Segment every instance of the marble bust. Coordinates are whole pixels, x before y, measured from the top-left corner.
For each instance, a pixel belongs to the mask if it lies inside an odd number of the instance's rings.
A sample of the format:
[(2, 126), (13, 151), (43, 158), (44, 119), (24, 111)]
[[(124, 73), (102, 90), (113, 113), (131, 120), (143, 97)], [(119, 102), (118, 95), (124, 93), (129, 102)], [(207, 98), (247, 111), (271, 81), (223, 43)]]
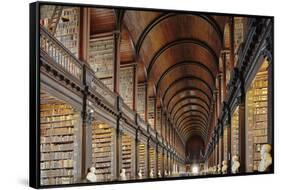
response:
[(263, 172), (267, 171), (268, 167), (272, 164), (272, 157), (270, 153), (271, 149), (271, 145), (269, 144), (264, 144), (264, 146), (263, 144), (260, 152), (261, 156), (261, 160), (259, 164), (258, 169), (259, 172)]
[(95, 167), (91, 167), (90, 170), (91, 171), (87, 174), (86, 179), (91, 182), (96, 182), (97, 181), (97, 177), (95, 173), (96, 171)]
[(167, 170), (165, 170), (164, 175), (167, 176), (168, 176)]
[(142, 171), (143, 170), (139, 169), (138, 174), (138, 178), (141, 179), (142, 179)]
[(154, 176), (154, 170), (152, 168), (150, 171), (149, 177), (150, 175), (150, 178), (153, 178)]
[(162, 171), (158, 170), (158, 177), (161, 177), (161, 172)]
[(221, 172), (221, 165), (219, 163), (217, 166), (217, 173), (220, 174)]
[(120, 179), (123, 180), (127, 180), (126, 175), (126, 170), (124, 169), (122, 169), (120, 175)]
[(215, 166), (213, 166), (212, 170), (213, 172), (211, 173), (216, 174), (217, 172), (217, 167)]
[(234, 174), (238, 173), (240, 165), (239, 161), (238, 160), (238, 156), (236, 155), (235, 154), (232, 158), (232, 166), (231, 170), (233, 174)]
[(227, 167), (228, 169), (227, 162), (225, 159), (222, 163), (222, 174), (226, 174), (227, 172)]

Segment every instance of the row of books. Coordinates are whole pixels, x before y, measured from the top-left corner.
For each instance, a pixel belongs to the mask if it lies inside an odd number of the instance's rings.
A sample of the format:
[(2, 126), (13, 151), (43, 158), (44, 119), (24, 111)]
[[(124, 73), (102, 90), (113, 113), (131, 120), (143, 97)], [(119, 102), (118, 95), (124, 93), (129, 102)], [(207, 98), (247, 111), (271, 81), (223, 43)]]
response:
[(73, 170), (71, 169), (56, 169), (54, 170), (42, 170), (41, 172), (41, 176), (42, 178), (47, 177), (54, 177), (69, 176), (73, 176)]
[(47, 152), (62, 151), (72, 151), (74, 147), (74, 143), (65, 143), (63, 144), (41, 144), (40, 147), (41, 152)]
[(48, 122), (42, 123), (41, 124), (41, 128), (56, 128), (67, 127), (74, 126), (74, 125), (76, 121), (74, 120), (69, 120), (65, 121), (61, 121), (53, 122), (46, 123)]
[(52, 109), (44, 110), (40, 110), (40, 116), (43, 117), (51, 116), (60, 115), (64, 115), (73, 114), (73, 110), (70, 108), (67, 108), (63, 109)]
[(51, 177), (49, 178), (41, 178), (40, 183), (41, 181), (41, 185), (46, 185), (61, 184), (70, 184), (74, 183), (74, 178), (72, 177)]
[(71, 120), (73, 119), (73, 115), (71, 114), (72, 115), (67, 114), (69, 115), (57, 115), (59, 116), (55, 115), (51, 116), (53, 115), (43, 116), (42, 115), (41, 122), (53, 122), (65, 120)]
[(68, 168), (73, 167), (73, 160), (71, 159), (66, 159), (64, 160), (59, 160), (47, 161), (41, 162), (41, 170), (47, 169), (58, 168)]
[(68, 110), (73, 108), (70, 105), (61, 103), (53, 103), (51, 104), (41, 104), (40, 107), (40, 111), (55, 111), (53, 112), (60, 111), (68, 111)]
[(47, 136), (62, 135), (66, 135), (73, 134), (75, 132), (74, 127), (64, 127), (66, 128), (60, 127), (62, 128), (44, 128), (44, 131), (42, 128), (41, 132), (41, 136)]
[(74, 136), (72, 135), (68, 135), (64, 136), (51, 136), (47, 137), (43, 136), (40, 138), (42, 144), (48, 143), (52, 143), (67, 142), (74, 141)]
[(41, 153), (41, 161), (56, 160), (72, 159), (73, 159), (73, 152), (48, 152), (46, 153)]

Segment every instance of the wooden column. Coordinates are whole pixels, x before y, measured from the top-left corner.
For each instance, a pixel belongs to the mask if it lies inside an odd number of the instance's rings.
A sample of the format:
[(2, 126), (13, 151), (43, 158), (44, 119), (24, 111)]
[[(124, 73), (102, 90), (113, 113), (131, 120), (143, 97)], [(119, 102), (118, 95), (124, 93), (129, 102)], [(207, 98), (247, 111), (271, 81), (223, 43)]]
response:
[[(87, 110), (87, 106), (86, 106), (82, 109), (84, 110), (81, 115), (82, 115), (82, 129), (81, 144), (82, 144), (81, 149), (82, 149), (81, 153), (81, 181), (85, 180), (86, 176), (89, 171), (89, 169), (92, 165), (92, 135), (93, 115), (93, 111), (89, 110)], [(86, 102), (86, 98), (85, 96), (85, 100)]]
[(137, 111), (137, 79), (136, 70), (136, 66), (134, 63), (133, 68), (133, 110), (136, 111)]
[(119, 84), (120, 64), (120, 46), (121, 38), (120, 31), (118, 31), (113, 34), (114, 40), (114, 65), (113, 82), (113, 89), (115, 93), (119, 94)]
[(120, 179), (120, 174), (122, 167), (122, 133), (119, 128), (117, 129), (116, 130), (115, 144), (114, 142), (115, 146), (115, 171), (114, 175), (118, 181), (119, 177)]
[(158, 177), (158, 168), (159, 170), (158, 165), (158, 144), (156, 144), (155, 157), (156, 158), (155, 161), (155, 177)]
[[(85, 87), (84, 91), (85, 91), (83, 99), (82, 121), (82, 138), (81, 143), (82, 145), (81, 150), (82, 148), (81, 163), (81, 175), (82, 181), (86, 177), (88, 170), (92, 163), (91, 147), (89, 148), (89, 144), (91, 145), (92, 138), (90, 137), (89, 139), (89, 134), (91, 134), (92, 128), (92, 116), (90, 116), (94, 113), (90, 113), (87, 109), (87, 95), (88, 87)], [(80, 15), (80, 22), (79, 43), (79, 47), (78, 58), (82, 61), (87, 62), (88, 58), (88, 51), (90, 35), (90, 13), (89, 8), (81, 8)], [(83, 82), (86, 86), (86, 80), (87, 79), (83, 78)], [(86, 69), (84, 66), (83, 71), (85, 74)]]
[(154, 117), (154, 127), (153, 127), (155, 131), (156, 132), (157, 132), (156, 127), (156, 123), (157, 117), (156, 119), (157, 115), (157, 106), (156, 97), (153, 98), (154, 110), (154, 115), (153, 113)]
[(135, 179), (138, 179), (139, 163), (139, 149), (138, 149), (140, 141), (139, 140), (139, 132), (140, 131), (136, 130), (135, 146), (135, 174), (134, 172)]
[(147, 144), (147, 148), (146, 153), (147, 151), (146, 160), (146, 164), (147, 168), (146, 173), (147, 171), (146, 175), (149, 179), (150, 174), (149, 176), (150, 172), (150, 147), (149, 142), (150, 144), (150, 140), (148, 137)]
[(163, 114), (162, 107), (160, 109), (160, 135), (163, 140), (163, 136), (162, 132), (163, 128), (163, 120), (162, 122), (163, 118)]
[(221, 158), (220, 163), (222, 167), (222, 162), (224, 159), (224, 131), (223, 126), (221, 123), (220, 132), (220, 139), (221, 149), (220, 156)]
[(144, 112), (145, 110), (144, 116), (145, 114), (145, 120), (147, 124), (148, 121), (148, 93), (147, 92), (148, 88), (148, 84), (146, 83), (144, 83), (145, 87), (145, 108)]
[(231, 156), (232, 158), (231, 151), (232, 153), (231, 148), (231, 121), (230, 110), (228, 110), (228, 118), (226, 122), (227, 132), (227, 152), (228, 150), (227, 155), (227, 162), (228, 168), (227, 173), (230, 174), (231, 174)]
[(239, 152), (240, 168), (240, 172), (244, 173), (246, 170), (246, 142), (245, 119), (245, 96), (243, 97), (241, 97), (241, 102), (239, 106)]
[[(114, 139), (114, 143), (113, 154), (114, 155), (113, 164), (114, 169), (113, 170), (113, 174), (116, 180), (117, 178), (117, 181), (120, 177), (120, 172), (122, 168), (122, 133), (120, 123), (121, 115), (120, 113), (117, 117), (116, 123), (115, 134), (113, 134)], [(121, 98), (118, 97), (117, 107), (119, 111), (120, 109), (120, 104)]]
[(79, 40), (79, 49), (78, 56), (79, 60), (83, 61), (84, 62), (88, 62), (88, 52), (89, 48), (90, 32), (90, 9), (85, 7), (81, 7), (83, 8), (80, 8), (80, 23)]
[(226, 53), (225, 51), (222, 55), (222, 69), (223, 67), (222, 76), (222, 82), (223, 80), (222, 84), (223, 82), (222, 86), (223, 90), (223, 95), (222, 97), (225, 102), (226, 94), (227, 96), (226, 87)]
[(162, 172), (162, 177), (165, 177), (165, 151), (163, 147), (162, 152), (162, 169), (163, 167)]
[(221, 163), (220, 158), (220, 152), (221, 148), (220, 139), (220, 133), (218, 129), (217, 131), (217, 165), (219, 165)]
[(230, 34), (229, 33), (230, 39), (230, 68), (229, 68), (231, 72), (234, 68), (234, 55), (235, 57), (234, 52), (235, 51), (234, 48), (235, 48), (234, 45), (234, 34), (235, 28), (234, 21), (234, 17), (231, 17), (229, 21), (229, 26), (230, 26), (229, 30)]
[(217, 90), (215, 90), (215, 120), (214, 124), (216, 125), (219, 114), (219, 91)]
[(164, 130), (165, 128), (164, 132), (165, 134), (164, 135), (164, 139), (166, 143), (167, 141), (167, 124), (168, 126), (167, 118), (167, 114), (165, 114), (165, 123), (164, 128), (165, 126)]
[(219, 86), (218, 85), (219, 93), (219, 114), (222, 110), (221, 108), (222, 106), (222, 102), (223, 96), (222, 92), (223, 94), (222, 89), (222, 80), (223, 74), (221, 71), (218, 76), (218, 80)]
[[(272, 146), (272, 150), (271, 153), (273, 158), (274, 156), (274, 137), (273, 132), (274, 122), (273, 124), (274, 118), (274, 109), (273, 100), (274, 92), (273, 88), (274, 84), (274, 75), (273, 64), (271, 58), (267, 58), (269, 63), (268, 70), (268, 104), (267, 117), (268, 121), (267, 128), (267, 142)], [(273, 166), (273, 164), (271, 168), (275, 168)]]

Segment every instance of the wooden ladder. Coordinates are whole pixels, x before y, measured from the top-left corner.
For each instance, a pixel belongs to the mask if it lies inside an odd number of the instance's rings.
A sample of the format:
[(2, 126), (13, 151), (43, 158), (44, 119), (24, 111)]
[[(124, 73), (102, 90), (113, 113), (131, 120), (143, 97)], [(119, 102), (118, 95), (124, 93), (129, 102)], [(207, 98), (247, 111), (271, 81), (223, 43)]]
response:
[(63, 6), (55, 6), (55, 8), (51, 18), (51, 20), (48, 25), (48, 30), (49, 28), (50, 33), (54, 35), (56, 31), (57, 26), (59, 22), (62, 12), (63, 8)]

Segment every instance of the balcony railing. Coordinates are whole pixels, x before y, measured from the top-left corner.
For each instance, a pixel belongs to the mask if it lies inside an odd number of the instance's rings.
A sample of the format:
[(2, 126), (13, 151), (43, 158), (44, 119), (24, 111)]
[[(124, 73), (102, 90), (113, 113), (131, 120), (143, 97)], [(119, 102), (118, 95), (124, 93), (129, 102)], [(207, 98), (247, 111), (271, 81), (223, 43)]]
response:
[(49, 33), (44, 27), (40, 27), (40, 47), (41, 51), (45, 52), (53, 61), (53, 63), (54, 63), (65, 71), (67, 72), (80, 81), (82, 81), (82, 69), (83, 65), (81, 63), (69, 50), (65, 48), (61, 42), (60, 42)]
[(104, 101), (109, 103), (112, 107), (116, 107), (117, 98), (117, 94), (113, 92), (103, 83), (97, 78), (91, 68), (89, 68), (85, 63), (86, 73), (86, 82), (89, 87), (90, 92), (92, 90), (94, 93), (99, 95), (99, 98), (103, 99)]
[(139, 116), (137, 118), (137, 122), (141, 129), (145, 131), (147, 131), (147, 125), (145, 121)]
[(121, 110), (127, 118), (128, 118), (132, 121), (135, 121), (135, 113), (127, 104), (123, 102), (121, 109)]

